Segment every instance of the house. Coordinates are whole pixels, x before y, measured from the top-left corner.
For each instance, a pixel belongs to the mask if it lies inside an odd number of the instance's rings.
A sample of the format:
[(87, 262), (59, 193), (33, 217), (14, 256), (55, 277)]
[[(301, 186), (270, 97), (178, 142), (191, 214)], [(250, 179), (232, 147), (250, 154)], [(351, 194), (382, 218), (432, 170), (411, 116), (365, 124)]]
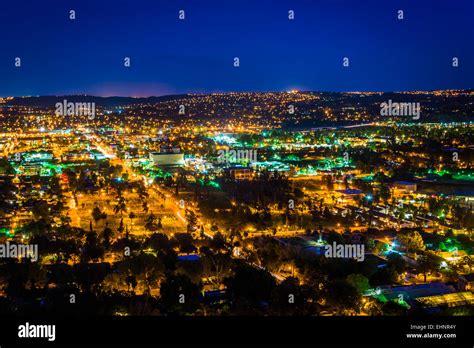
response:
[(457, 287), (460, 291), (469, 291), (474, 292), (474, 273), (469, 273), (471, 274), (463, 275), (459, 276), (458, 280)]
[(470, 306), (474, 305), (474, 294), (471, 292), (459, 292), (455, 293), (445, 294), (439, 295), (416, 298), (417, 305), (418, 304), (425, 308), (455, 307), (464, 306)]
[(439, 282), (432, 282), (434, 283), (422, 284), (417, 284), (405, 286), (380, 286), (381, 293), (385, 298), (387, 300), (394, 300), (402, 298), (406, 302), (411, 305), (419, 298), (423, 298), (442, 295), (454, 293), (456, 289), (452, 286)]
[(242, 167), (233, 167), (229, 169), (230, 176), (235, 180), (251, 180), (255, 177), (255, 172), (250, 168)]
[(452, 251), (441, 251), (437, 254), (446, 261), (449, 262), (458, 262), (468, 255), (465, 250), (456, 250)]
[(412, 182), (404, 181), (397, 181), (393, 183), (393, 187), (397, 190), (408, 192), (415, 192), (417, 189), (417, 184)]
[(337, 199), (343, 202), (346, 201), (350, 200), (354, 200), (355, 198), (363, 193), (363, 191), (358, 189), (345, 189), (343, 190), (335, 190)]

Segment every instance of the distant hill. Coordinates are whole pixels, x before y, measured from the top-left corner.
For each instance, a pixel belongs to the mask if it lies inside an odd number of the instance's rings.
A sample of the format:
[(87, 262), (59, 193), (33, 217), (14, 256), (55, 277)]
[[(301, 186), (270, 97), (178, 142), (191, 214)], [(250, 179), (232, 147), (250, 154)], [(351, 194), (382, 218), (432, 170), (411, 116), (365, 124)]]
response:
[(17, 106), (44, 107), (53, 107), (58, 102), (62, 103), (65, 99), (69, 102), (77, 103), (78, 102), (83, 103), (94, 102), (96, 106), (107, 107), (114, 107), (128, 105), (147, 103), (155, 103), (179, 99), (185, 99), (191, 96), (183, 93), (182, 95), (176, 95), (144, 97), (137, 98), (131, 97), (120, 97), (116, 96), (108, 97), (103, 97), (84, 95), (51, 96), (40, 96), (16, 97), (9, 101), (6, 105)]
[[(470, 89), (461, 91), (410, 92), (313, 92), (309, 91), (296, 93), (280, 92), (251, 92), (200, 94), (186, 94), (133, 98), (135, 97), (103, 97), (87, 95), (16, 97), (1, 105), (2, 109), (9, 106), (34, 107), (52, 110), (58, 102), (86, 103), (94, 102), (96, 107), (108, 109), (130, 107), (128, 112), (135, 112), (152, 117), (175, 117), (178, 105), (184, 104), (193, 99), (186, 111), (187, 117), (204, 118), (214, 118), (239, 117), (251, 115), (267, 119), (276, 117), (283, 121), (286, 128), (306, 128), (377, 121), (384, 120), (389, 116), (381, 114), (382, 103), (396, 102), (416, 103), (421, 109), (421, 118), (418, 122), (436, 122), (471, 121), (474, 113), (474, 95)], [(289, 114), (287, 108), (291, 102), (298, 109), (295, 116)], [(407, 121), (406, 115), (394, 115), (393, 119)], [(330, 115), (325, 114), (327, 110), (331, 111)]]
[[(381, 102), (385, 102), (390, 99), (399, 102), (420, 102), (423, 107), (446, 108), (446, 106), (465, 106), (472, 105), (472, 90), (466, 89), (464, 95), (444, 96), (436, 96), (432, 92), (417, 94), (410, 92), (401, 92), (361, 93), (357, 94), (345, 92), (316, 92), (308, 91), (300, 93), (317, 95), (324, 97), (317, 104), (334, 108), (343, 104), (347, 104), (347, 106), (360, 105), (371, 106), (378, 109)], [(215, 100), (223, 99), (227, 103), (230, 99), (221, 93), (216, 95), (212, 94), (184, 94), (160, 96), (142, 97), (121, 97), (117, 96), (105, 97), (86, 95), (42, 96), (15, 97), (7, 102), (7, 106), (25, 106), (34, 107), (53, 108), (57, 102), (61, 102), (65, 99), (69, 102), (95, 102), (96, 106), (110, 108), (138, 104), (144, 104), (148, 103), (153, 104), (175, 100), (193, 98), (209, 95)], [(243, 92), (230, 94), (234, 100), (244, 101), (249, 104), (255, 104), (255, 94), (260, 98), (268, 94), (264, 92), (248, 93)], [(287, 92), (275, 92), (283, 95)]]

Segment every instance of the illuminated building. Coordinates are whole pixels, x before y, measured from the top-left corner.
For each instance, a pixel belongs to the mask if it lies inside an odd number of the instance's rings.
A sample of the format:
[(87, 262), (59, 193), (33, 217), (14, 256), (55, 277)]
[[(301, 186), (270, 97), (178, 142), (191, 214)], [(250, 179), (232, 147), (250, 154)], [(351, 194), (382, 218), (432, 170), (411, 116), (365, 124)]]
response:
[(153, 164), (160, 166), (180, 166), (184, 165), (184, 154), (180, 152), (180, 147), (166, 147), (162, 146), (159, 152), (150, 152), (149, 157)]

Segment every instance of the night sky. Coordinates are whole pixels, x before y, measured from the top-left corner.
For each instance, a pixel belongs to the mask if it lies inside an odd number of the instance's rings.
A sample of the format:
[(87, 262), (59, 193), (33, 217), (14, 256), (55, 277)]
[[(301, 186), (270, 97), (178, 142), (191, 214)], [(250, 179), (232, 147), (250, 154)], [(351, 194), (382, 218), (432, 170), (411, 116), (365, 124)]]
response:
[[(45, 1), (3, 0), (0, 9), (0, 96), (80, 94), (135, 96), (159, 95), (181, 93), (231, 91), (282, 91), (293, 89), (320, 91), (387, 91), (474, 88), (474, 0), (247, 0), (126, 0), (71, 0)], [(123, 57), (131, 57), (131, 68), (123, 67)], [(350, 57), (350, 68), (342, 67), (342, 57)], [(22, 67), (14, 67), (14, 57), (22, 57)], [(185, 21), (177, 19), (180, 8), (186, 11)], [(452, 57), (459, 57), (459, 68), (452, 68)], [(397, 20), (398, 9), (404, 10), (405, 20)], [(240, 57), (240, 68), (233, 67), (233, 57)], [(295, 10), (295, 21), (288, 20), (289, 9)], [(69, 20), (70, 9), (76, 10), (76, 20)]]

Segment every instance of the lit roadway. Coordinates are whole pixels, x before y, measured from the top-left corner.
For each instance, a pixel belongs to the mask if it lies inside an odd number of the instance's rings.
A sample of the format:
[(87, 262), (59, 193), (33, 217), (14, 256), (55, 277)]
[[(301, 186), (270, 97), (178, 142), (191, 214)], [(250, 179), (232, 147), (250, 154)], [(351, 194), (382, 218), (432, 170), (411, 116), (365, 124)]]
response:
[[(184, 209), (181, 209), (178, 204), (173, 198), (172, 194), (165, 191), (157, 185), (148, 185), (146, 176), (141, 175), (142, 179), (144, 180), (147, 191), (151, 200), (156, 202), (163, 201), (164, 207), (172, 211), (174, 215), (176, 215), (178, 219), (181, 223), (181, 227), (186, 228), (187, 222), (185, 218), (183, 217), (182, 212), (184, 213)], [(112, 150), (105, 147), (98, 142), (95, 136), (87, 135), (88, 139), (96, 146), (98, 151), (99, 151), (106, 157), (110, 159), (112, 165), (120, 165), (130, 178), (135, 178), (140, 177), (135, 174), (133, 170), (126, 161), (121, 159), (114, 154)]]
[[(163, 204), (171, 210), (178, 218), (181, 222), (184, 228), (186, 228), (187, 224), (186, 218), (183, 216), (186, 209), (179, 207), (179, 201), (175, 198), (173, 194), (164, 188), (157, 185), (147, 185), (145, 176), (141, 176), (145, 182), (145, 186), (147, 187), (150, 199), (162, 200), (161, 196), (165, 196)], [(133, 170), (126, 161), (119, 158), (113, 153), (111, 149), (109, 151), (98, 143), (95, 136), (88, 136), (88, 137), (103, 155), (111, 159), (111, 162), (121, 165), (124, 170), (128, 173), (129, 177), (137, 177)], [(209, 224), (203, 217), (199, 215), (195, 209), (189, 204), (186, 208), (194, 213), (198, 222), (204, 225)], [(280, 282), (284, 280), (285, 278), (275, 273), (270, 272), (275, 279)], [(253, 263), (248, 263), (251, 265), (260, 269), (265, 269), (262, 267)], [(212, 239), (213, 237), (210, 233), (204, 232), (206, 236)], [(168, 200), (165, 198), (172, 198)]]

